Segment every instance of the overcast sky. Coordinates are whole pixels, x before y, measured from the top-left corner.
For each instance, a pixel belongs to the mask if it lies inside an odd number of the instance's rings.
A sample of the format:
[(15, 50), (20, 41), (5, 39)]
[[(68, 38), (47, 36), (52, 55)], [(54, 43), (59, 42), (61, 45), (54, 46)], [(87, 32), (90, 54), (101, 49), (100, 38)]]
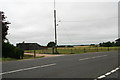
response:
[[(58, 40), (58, 44), (73, 44), (77, 45), (86, 44), (96, 44), (102, 42), (109, 41), (113, 41), (118, 38), (118, 0), (70, 0), (56, 0), (57, 20), (58, 25), (57, 28)], [(0, 0), (0, 11), (4, 11), (8, 21), (11, 22), (9, 29), (9, 34), (7, 37), (12, 44), (14, 44), (25, 41), (26, 42), (33, 42), (38, 43), (41, 45), (46, 45), (50, 41), (54, 41), (54, 21), (53, 16), (54, 5), (53, 0)]]

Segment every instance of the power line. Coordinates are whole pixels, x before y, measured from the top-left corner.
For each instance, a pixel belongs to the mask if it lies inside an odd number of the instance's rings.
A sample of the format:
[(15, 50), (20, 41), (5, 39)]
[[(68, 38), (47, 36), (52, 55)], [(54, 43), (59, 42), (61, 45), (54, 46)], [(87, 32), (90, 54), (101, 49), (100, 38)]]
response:
[(57, 22), (84, 22), (82, 21), (64, 21), (60, 20)]

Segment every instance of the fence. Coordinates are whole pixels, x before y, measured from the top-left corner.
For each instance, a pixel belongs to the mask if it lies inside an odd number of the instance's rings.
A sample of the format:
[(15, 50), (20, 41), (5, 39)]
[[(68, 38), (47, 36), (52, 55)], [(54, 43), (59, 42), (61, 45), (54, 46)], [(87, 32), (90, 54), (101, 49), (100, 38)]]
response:
[[(80, 48), (70, 47), (71, 48), (67, 47), (62, 47), (60, 48), (61, 47), (57, 48), (58, 53), (63, 54), (76, 54), (81, 53), (94, 52), (108, 51), (120, 50), (120, 47), (78, 47)], [(53, 52), (52, 48), (45, 48), (47, 49), (35, 50), (25, 50), (26, 53), (36, 53), (43, 54), (41, 53), (48, 54), (53, 54), (52, 50)]]

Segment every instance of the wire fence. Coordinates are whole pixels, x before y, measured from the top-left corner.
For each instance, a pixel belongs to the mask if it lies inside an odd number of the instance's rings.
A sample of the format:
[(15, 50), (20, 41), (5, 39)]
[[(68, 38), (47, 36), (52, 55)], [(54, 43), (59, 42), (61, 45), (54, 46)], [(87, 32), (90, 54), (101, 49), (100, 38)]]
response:
[[(115, 51), (120, 50), (120, 47), (76, 47), (78, 48), (74, 47), (69, 47), (71, 48), (67, 47), (60, 47), (58, 48), (57, 49), (58, 53), (61, 54), (77, 54), (82, 53), (95, 52), (109, 51)], [(53, 54), (53, 48), (44, 48), (46, 49), (34, 50), (25, 50), (25, 53), (31, 53), (44, 54)]]

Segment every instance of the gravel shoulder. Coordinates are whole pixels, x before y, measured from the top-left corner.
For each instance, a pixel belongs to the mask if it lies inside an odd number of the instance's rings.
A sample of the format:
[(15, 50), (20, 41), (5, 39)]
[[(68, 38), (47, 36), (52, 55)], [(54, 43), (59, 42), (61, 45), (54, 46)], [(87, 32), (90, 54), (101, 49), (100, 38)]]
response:
[[(36, 57), (44, 56), (45, 57), (51, 57), (60, 56), (64, 56), (64, 54), (40, 54), (36, 53)], [(30, 55), (34, 55), (34, 53), (25, 53), (23, 54)]]

